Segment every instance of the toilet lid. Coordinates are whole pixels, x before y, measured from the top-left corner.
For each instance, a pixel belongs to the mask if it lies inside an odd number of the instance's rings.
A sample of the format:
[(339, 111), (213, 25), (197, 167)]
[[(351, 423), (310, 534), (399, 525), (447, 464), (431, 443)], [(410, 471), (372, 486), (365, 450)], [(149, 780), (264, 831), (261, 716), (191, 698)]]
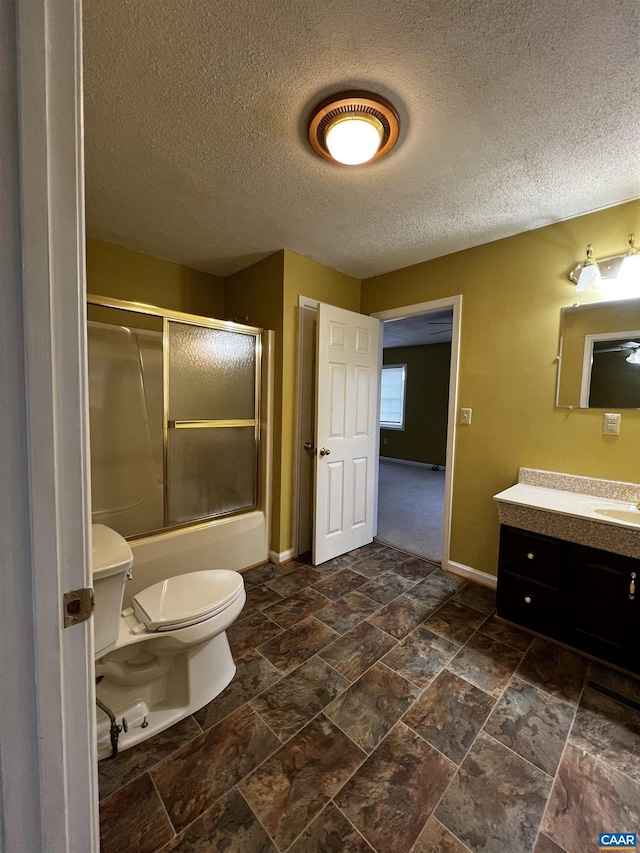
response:
[(132, 603), (136, 617), (151, 631), (168, 630), (195, 624), (214, 615), (229, 606), (242, 592), (244, 585), (242, 577), (238, 572), (227, 570), (208, 570), (179, 575), (157, 583), (143, 590), (134, 597)]

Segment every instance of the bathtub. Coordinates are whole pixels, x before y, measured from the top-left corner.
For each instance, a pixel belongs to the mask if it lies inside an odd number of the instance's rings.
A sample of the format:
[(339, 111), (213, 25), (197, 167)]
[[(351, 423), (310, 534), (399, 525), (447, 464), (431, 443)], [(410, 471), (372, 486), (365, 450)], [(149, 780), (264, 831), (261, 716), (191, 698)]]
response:
[(256, 510), (237, 516), (218, 519), (193, 527), (160, 533), (129, 542), (134, 558), (132, 579), (127, 581), (123, 606), (130, 607), (132, 597), (144, 588), (177, 575), (209, 569), (230, 569), (237, 570), (268, 561), (269, 541), (269, 529), (266, 512)]

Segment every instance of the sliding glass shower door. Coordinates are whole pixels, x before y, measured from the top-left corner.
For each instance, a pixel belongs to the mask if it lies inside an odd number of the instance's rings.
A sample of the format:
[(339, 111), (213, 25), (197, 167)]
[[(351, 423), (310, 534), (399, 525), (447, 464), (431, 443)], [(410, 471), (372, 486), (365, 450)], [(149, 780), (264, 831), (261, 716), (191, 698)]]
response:
[(167, 320), (165, 331), (165, 391), (167, 403), (167, 464), (166, 515), (169, 524), (232, 513), (252, 508), (256, 505), (258, 432), (259, 342), (254, 335)]
[(261, 329), (101, 297), (89, 296), (89, 389), (91, 428), (92, 495), (94, 522), (107, 524), (129, 538), (247, 511), (257, 507), (260, 423)]

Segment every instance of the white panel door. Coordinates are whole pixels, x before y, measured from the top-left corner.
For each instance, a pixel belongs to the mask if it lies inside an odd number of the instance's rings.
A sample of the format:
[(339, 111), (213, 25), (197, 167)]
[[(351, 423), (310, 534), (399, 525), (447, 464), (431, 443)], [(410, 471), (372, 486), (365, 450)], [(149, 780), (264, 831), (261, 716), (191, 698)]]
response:
[(318, 564), (372, 541), (375, 517), (375, 480), (377, 460), (380, 324), (378, 319), (320, 303), (318, 309), (316, 377), (315, 503), (314, 514), (313, 563)]

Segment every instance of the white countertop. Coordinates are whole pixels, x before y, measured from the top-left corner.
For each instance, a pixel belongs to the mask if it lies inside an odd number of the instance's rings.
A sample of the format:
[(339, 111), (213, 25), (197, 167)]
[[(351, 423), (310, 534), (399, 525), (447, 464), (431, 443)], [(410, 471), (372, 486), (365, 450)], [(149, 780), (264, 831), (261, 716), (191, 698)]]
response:
[[(519, 483), (495, 495), (494, 499), (500, 502), (544, 511), (624, 528), (631, 530), (640, 530), (640, 512), (633, 503), (603, 498), (566, 491)], [(601, 514), (613, 511), (629, 516), (624, 519), (620, 519)]]

